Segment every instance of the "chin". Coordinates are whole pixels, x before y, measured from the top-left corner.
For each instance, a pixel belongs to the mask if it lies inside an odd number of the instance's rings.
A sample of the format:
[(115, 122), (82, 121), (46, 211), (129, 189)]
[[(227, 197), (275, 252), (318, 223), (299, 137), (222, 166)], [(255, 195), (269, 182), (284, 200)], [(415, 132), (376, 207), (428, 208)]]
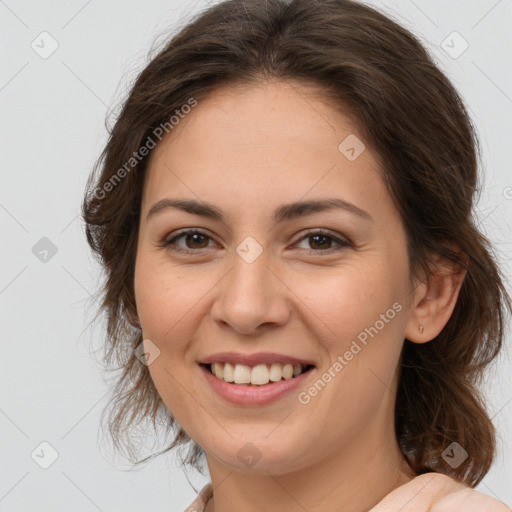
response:
[(270, 431), (266, 428), (266, 433), (261, 437), (262, 441), (251, 441), (246, 439), (241, 441), (234, 441), (231, 438), (228, 446), (215, 450), (207, 450), (207, 457), (211, 455), (233, 470), (242, 473), (267, 475), (269, 474), (274, 475), (287, 474), (299, 470), (307, 465), (302, 449), (305, 443), (301, 442), (296, 445), (285, 446), (277, 437), (271, 441), (270, 439), (265, 439), (265, 435)]

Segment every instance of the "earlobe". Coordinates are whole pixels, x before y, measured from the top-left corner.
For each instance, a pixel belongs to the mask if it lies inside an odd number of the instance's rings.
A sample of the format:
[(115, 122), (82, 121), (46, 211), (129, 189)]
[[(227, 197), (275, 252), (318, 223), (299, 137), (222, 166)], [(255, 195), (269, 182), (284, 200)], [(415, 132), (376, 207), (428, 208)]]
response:
[(448, 322), (453, 312), (467, 271), (455, 262), (444, 260), (439, 260), (433, 274), (429, 276), (427, 282), (420, 285), (416, 291), (415, 298), (404, 337), (415, 343), (426, 343), (438, 336)]

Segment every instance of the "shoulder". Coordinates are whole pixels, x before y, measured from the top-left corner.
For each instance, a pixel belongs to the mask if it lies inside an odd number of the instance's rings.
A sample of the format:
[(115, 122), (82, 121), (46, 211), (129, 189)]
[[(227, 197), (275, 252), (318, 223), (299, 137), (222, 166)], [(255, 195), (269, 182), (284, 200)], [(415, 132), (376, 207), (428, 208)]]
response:
[(204, 512), (205, 506), (207, 502), (213, 495), (213, 488), (211, 482), (209, 482), (201, 489), (196, 498), (185, 510), (184, 512)]
[(467, 512), (481, 512), (485, 510), (489, 512), (512, 512), (512, 509), (500, 501), (465, 485), (458, 481), (444, 474), (431, 472), (417, 476), (404, 485), (397, 488), (387, 495), (371, 512), (391, 512), (403, 508), (403, 512), (413, 511), (418, 512), (451, 512), (455, 510), (463, 510)]

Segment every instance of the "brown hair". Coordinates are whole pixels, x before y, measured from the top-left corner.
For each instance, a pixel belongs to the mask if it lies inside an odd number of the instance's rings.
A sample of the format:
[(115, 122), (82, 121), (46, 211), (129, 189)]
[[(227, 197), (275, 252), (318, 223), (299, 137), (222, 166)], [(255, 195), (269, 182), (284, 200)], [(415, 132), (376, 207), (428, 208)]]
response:
[[(479, 188), (477, 172), (479, 151), (477, 136), (461, 98), (416, 37), (388, 17), (369, 7), (351, 0), (227, 0), (198, 14), (156, 54), (137, 78), (109, 134), (109, 139), (90, 177), (83, 205), (87, 239), (106, 272), (101, 305), (107, 316), (106, 364), (116, 361), (122, 371), (113, 392), (108, 427), (117, 449), (123, 444), (133, 454), (130, 437), (122, 441), (122, 433), (150, 419), (156, 433), (158, 423), (176, 434), (167, 449), (135, 463), (137, 464), (180, 445), (191, 446), (186, 462), (200, 470), (199, 461), (204, 452), (177, 424), (156, 391), (147, 367), (138, 360), (133, 351), (142, 341), (141, 329), (137, 329), (133, 280), (142, 192), (149, 156), (140, 157), (139, 150), (191, 97), (198, 101), (220, 87), (241, 83), (249, 85), (271, 79), (313, 82), (325, 96), (356, 118), (366, 142), (380, 157), (387, 186), (401, 214), (406, 229), (412, 278), (430, 273), (429, 254), (438, 254), (468, 270), (453, 314), (442, 332), (430, 343), (416, 344), (404, 339), (395, 412), (397, 440), (410, 466), (418, 473), (437, 471), (475, 487), (488, 472), (496, 453), (495, 430), (477, 388), (484, 370), (500, 351), (504, 334), (504, 316), (512, 308), (489, 242), (477, 229), (472, 211), (474, 197)], [(458, 442), (470, 455), (458, 468), (452, 468), (441, 456), (450, 443)]]

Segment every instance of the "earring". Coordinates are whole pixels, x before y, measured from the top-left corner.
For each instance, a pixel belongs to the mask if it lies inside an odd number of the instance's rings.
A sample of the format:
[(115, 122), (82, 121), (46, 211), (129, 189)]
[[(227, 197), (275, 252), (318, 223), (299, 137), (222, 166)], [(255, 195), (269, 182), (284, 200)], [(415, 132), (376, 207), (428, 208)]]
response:
[(422, 333), (423, 333), (424, 329), (423, 325), (421, 324), (419, 324), (419, 332)]

